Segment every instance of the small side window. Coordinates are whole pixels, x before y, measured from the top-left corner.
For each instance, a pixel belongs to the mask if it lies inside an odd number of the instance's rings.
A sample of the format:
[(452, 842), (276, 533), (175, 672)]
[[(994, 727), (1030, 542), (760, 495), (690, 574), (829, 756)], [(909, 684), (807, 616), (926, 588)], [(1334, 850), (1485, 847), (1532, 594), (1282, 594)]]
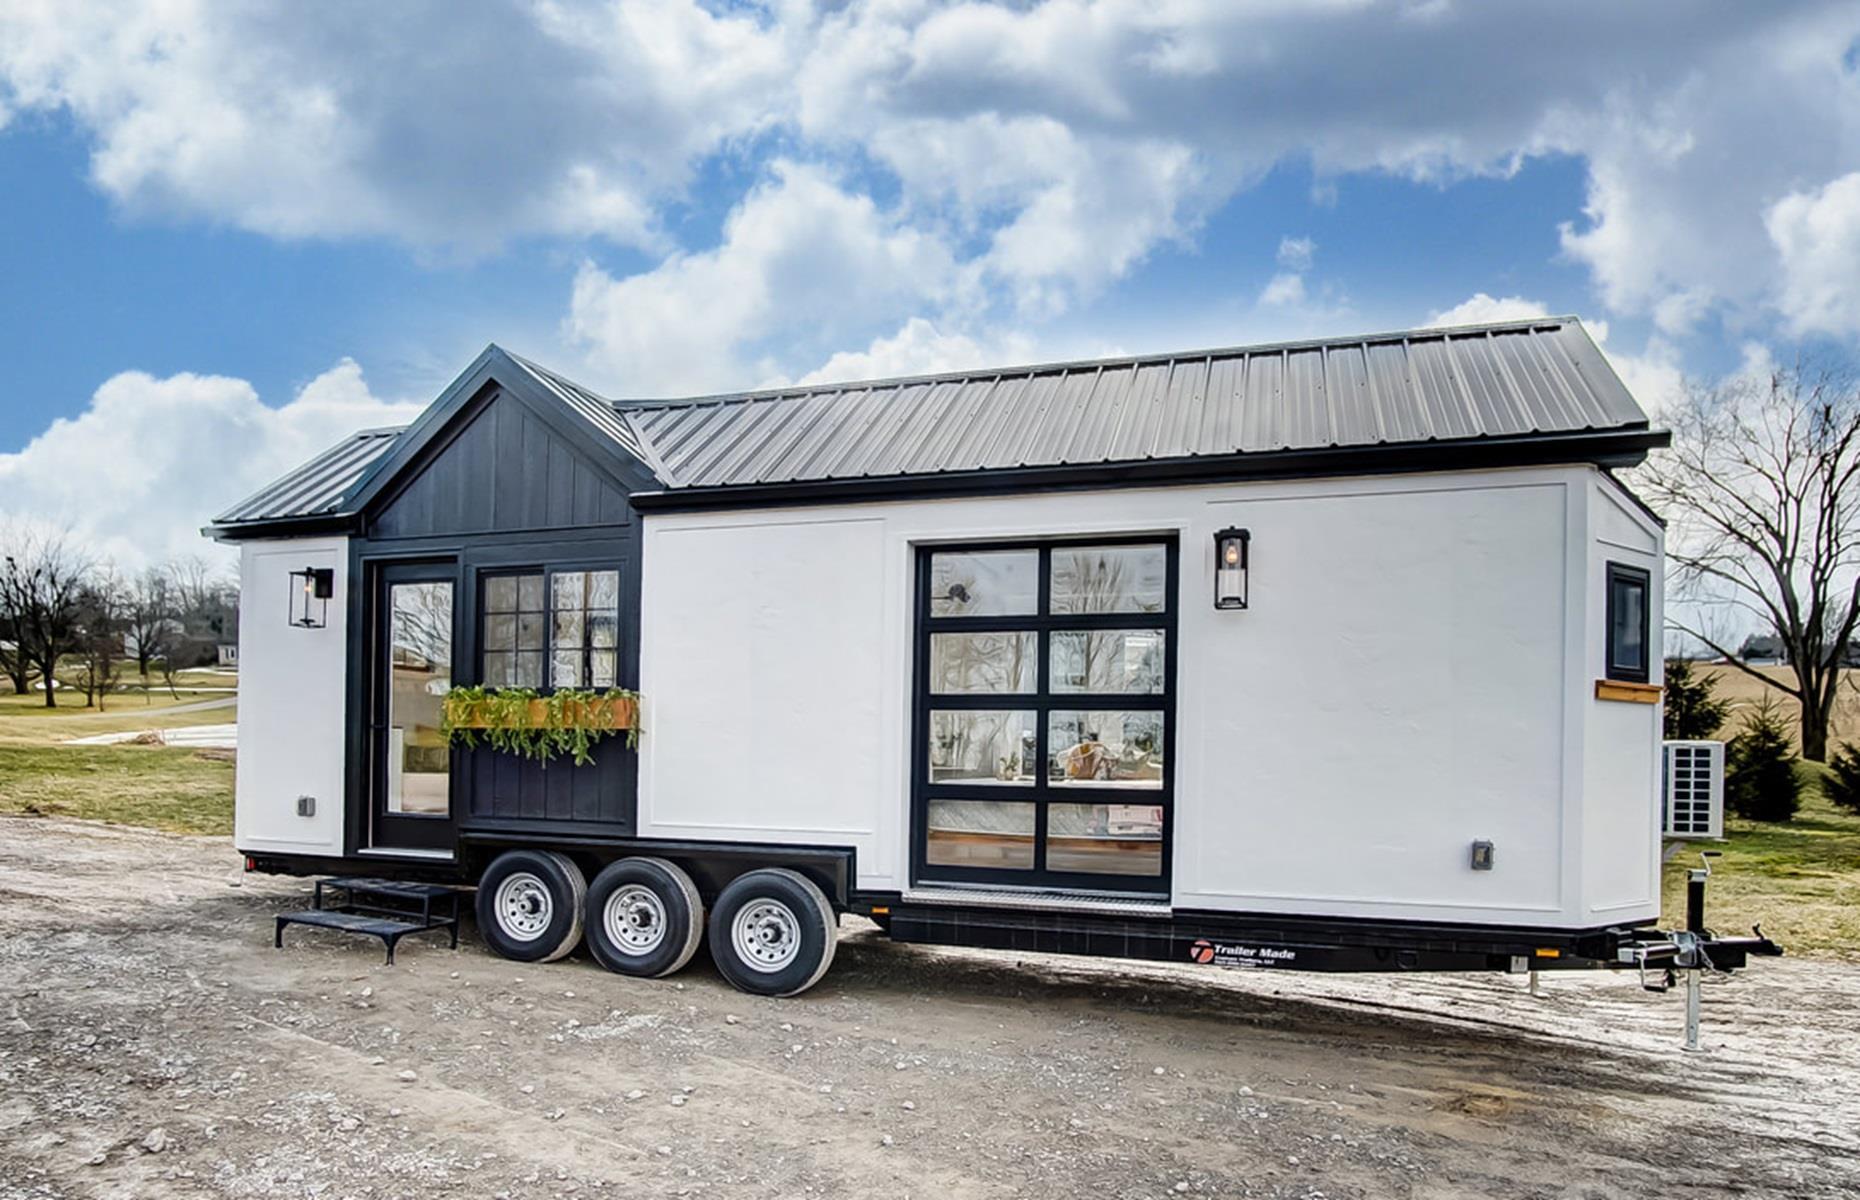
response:
[(1650, 677), (1650, 619), (1649, 608), (1650, 574), (1642, 569), (1612, 562), (1607, 564), (1606, 639), (1606, 676), (1611, 679), (1646, 683)]

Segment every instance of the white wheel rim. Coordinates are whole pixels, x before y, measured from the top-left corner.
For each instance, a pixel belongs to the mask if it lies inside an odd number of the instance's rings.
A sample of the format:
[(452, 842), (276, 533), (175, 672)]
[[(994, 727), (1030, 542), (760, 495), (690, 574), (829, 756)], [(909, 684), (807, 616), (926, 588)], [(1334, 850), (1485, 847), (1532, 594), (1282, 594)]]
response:
[(526, 942), (538, 939), (548, 930), (553, 918), (553, 896), (544, 882), (536, 875), (526, 872), (517, 872), (500, 882), (495, 894), (493, 907), (501, 930), (513, 939)]
[(664, 904), (657, 894), (643, 885), (629, 884), (617, 890), (608, 900), (603, 913), (603, 925), (609, 940), (627, 955), (645, 955), (656, 951), (665, 941), (667, 926), (667, 917)]
[(732, 945), (738, 959), (750, 968), (763, 973), (779, 972), (794, 962), (800, 952), (801, 926), (794, 912), (778, 900), (762, 898), (750, 902), (738, 910), (732, 922)]

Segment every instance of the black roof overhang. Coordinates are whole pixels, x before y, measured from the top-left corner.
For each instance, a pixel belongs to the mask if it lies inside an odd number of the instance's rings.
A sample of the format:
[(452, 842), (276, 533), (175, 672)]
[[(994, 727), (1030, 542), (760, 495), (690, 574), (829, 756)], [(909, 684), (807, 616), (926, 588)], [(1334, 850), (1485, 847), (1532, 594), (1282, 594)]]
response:
[(919, 474), (694, 487), (634, 493), (629, 499), (640, 512), (663, 512), (886, 501), (1035, 492), (1205, 484), (1241, 481), (1416, 473), (1514, 467), (1579, 464), (1618, 469), (1640, 464), (1649, 451), (1670, 445), (1671, 432), (1642, 427), (1395, 444), (1243, 453), (1107, 463), (1042, 465)]

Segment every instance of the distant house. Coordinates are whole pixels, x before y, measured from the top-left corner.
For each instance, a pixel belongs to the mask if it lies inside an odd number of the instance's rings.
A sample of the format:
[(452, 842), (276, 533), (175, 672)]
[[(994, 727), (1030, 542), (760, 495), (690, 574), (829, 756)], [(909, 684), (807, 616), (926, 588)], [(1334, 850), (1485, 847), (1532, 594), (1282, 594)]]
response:
[[(1772, 635), (1753, 635), (1746, 638), (1739, 650), (1737, 657), (1747, 664), (1757, 666), (1772, 666), (1789, 665), (1792, 657), (1782, 638)], [(1842, 656), (1841, 665), (1848, 668), (1860, 666), (1860, 640), (1853, 640), (1848, 643)]]
[(1782, 639), (1772, 635), (1753, 635), (1746, 638), (1738, 652), (1738, 658), (1749, 665), (1786, 665), (1789, 661), (1788, 650)]
[(236, 643), (220, 643), (217, 647), (217, 657), (218, 665), (222, 667), (236, 668), (238, 664), (238, 647)]

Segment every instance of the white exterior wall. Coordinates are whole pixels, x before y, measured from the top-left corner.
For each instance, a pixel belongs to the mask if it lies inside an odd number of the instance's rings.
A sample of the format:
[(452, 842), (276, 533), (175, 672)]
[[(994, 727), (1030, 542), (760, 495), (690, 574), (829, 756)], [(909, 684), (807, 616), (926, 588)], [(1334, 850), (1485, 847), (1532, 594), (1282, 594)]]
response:
[(1585, 716), (1583, 890), (1592, 923), (1654, 918), (1659, 915), (1660, 803), (1663, 706), (1595, 699), (1593, 681), (1604, 678), (1606, 651), (1606, 564), (1611, 561), (1648, 570), (1651, 580), (1649, 622), (1650, 683), (1662, 684), (1664, 531), (1612, 483), (1598, 476), (1590, 488), (1586, 555), (1589, 586), (1584, 672), (1587, 689), (1578, 698)]
[[(1617, 747), (1612, 764), (1590, 773), (1582, 756), (1601, 618), (1591, 616), (1589, 508), (1598, 473), (1585, 467), (938, 500), (748, 512), (649, 515), (645, 522), (642, 611), (640, 833), (646, 837), (742, 839), (857, 847), (859, 886), (884, 890), (908, 887), (913, 553), (919, 544), (1092, 534), (1175, 532), (1182, 546), (1179, 611), (1173, 901), (1176, 907), (1552, 926), (1580, 926), (1633, 890), (1625, 851), (1599, 826), (1585, 842), (1584, 785), (1657, 753), (1657, 738)], [(1229, 524), (1252, 530), (1250, 610), (1212, 610), (1212, 532)], [(1475, 838), (1495, 842), (1495, 870), (1474, 873), (1468, 863)], [(1581, 853), (1603, 843), (1622, 861), (1586, 871)]]
[[(241, 546), (239, 717), (236, 786), (235, 844), (241, 851), (341, 855), (344, 841), (344, 752), (346, 725), (347, 548), (345, 538), (248, 541)], [(333, 568), (335, 592), (328, 604), (326, 627), (311, 629), (290, 626), (291, 570)], [(300, 818), (295, 812), (299, 795), (315, 796), (315, 815)]]

